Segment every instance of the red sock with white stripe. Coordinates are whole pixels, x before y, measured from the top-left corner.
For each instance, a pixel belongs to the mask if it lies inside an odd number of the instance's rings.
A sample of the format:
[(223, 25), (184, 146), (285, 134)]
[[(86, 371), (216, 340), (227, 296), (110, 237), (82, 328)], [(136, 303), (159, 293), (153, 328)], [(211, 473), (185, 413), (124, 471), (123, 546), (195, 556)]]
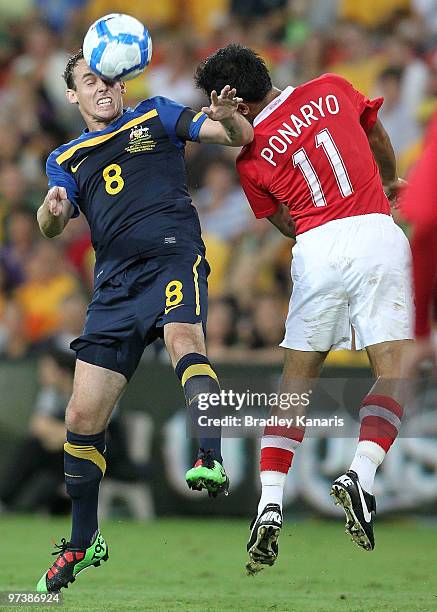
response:
[(388, 396), (374, 394), (370, 394), (364, 398), (360, 412), (360, 419), (361, 423), (359, 441), (354, 459), (350, 467), (351, 470), (355, 471), (358, 475), (362, 488), (369, 493), (373, 494), (373, 487), (376, 471), (396, 438), (400, 427), (403, 411), (402, 407), (392, 398)]
[(295, 451), (303, 439), (304, 434), (304, 430), (298, 428), (276, 427), (266, 427), (261, 442), (260, 476), (262, 487), (262, 492), (260, 501), (258, 507), (258, 516), (262, 511), (266, 505), (271, 503), (278, 504), (282, 511), (282, 502), (285, 480), (293, 458)]

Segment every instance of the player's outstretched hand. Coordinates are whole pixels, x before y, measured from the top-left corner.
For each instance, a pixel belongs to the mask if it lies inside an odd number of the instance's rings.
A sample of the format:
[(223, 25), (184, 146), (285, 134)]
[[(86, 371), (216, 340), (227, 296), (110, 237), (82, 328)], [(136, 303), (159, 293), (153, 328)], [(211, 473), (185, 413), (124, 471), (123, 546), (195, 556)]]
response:
[(226, 85), (221, 92), (219, 96), (214, 89), (211, 93), (211, 103), (209, 107), (203, 107), (202, 110), (209, 118), (216, 121), (220, 121), (232, 118), (235, 113), (238, 109), (238, 104), (242, 102), (242, 98), (236, 97), (236, 89)]
[(46, 196), (44, 201), (44, 205), (49, 209), (50, 214), (56, 217), (60, 216), (63, 211), (64, 207), (64, 203), (68, 202), (67, 193), (65, 187), (53, 186), (48, 192)]

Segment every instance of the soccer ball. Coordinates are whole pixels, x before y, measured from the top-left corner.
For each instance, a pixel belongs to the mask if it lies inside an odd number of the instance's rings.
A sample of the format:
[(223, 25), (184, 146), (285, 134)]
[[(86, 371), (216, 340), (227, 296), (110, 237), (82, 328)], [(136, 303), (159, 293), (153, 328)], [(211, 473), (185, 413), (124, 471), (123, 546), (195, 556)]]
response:
[(109, 80), (121, 79), (126, 80), (133, 79), (145, 70), (151, 59), (152, 53), (152, 41), (148, 31), (140, 21), (130, 15), (114, 13), (102, 17), (91, 25), (83, 41), (83, 52), (84, 58), (89, 67), (98, 75)]

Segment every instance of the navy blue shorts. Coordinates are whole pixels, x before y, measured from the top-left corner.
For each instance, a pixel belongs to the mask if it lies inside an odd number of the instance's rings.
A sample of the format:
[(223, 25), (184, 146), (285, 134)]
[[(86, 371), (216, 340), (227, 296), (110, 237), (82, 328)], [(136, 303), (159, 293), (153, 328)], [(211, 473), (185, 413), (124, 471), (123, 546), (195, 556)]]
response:
[(94, 292), (92, 301), (88, 308), (83, 335), (72, 342), (71, 346), (80, 360), (121, 373), (129, 380), (136, 369), (145, 347), (159, 337), (163, 337), (163, 326), (171, 322), (197, 323), (201, 322), (205, 331), (207, 316), (207, 279), (210, 269), (206, 259), (200, 254), (192, 253), (187, 255), (179, 254), (171, 254), (150, 258), (136, 262), (110, 279)]

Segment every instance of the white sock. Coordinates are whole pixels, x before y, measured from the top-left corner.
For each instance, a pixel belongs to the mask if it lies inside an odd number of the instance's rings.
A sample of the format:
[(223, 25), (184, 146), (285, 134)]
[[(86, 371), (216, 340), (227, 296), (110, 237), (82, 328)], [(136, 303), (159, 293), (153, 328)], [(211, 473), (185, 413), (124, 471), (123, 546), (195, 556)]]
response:
[(285, 482), (287, 474), (275, 471), (262, 471), (260, 475), (262, 490), (261, 498), (258, 507), (258, 516), (262, 511), (266, 505), (271, 503), (279, 505), (282, 511), (282, 501)]
[(368, 493), (373, 494), (373, 488), (376, 471), (377, 469), (384, 459), (386, 452), (377, 444), (371, 441), (363, 440), (358, 443), (356, 453), (351, 465), (349, 468), (357, 473), (362, 488)]

